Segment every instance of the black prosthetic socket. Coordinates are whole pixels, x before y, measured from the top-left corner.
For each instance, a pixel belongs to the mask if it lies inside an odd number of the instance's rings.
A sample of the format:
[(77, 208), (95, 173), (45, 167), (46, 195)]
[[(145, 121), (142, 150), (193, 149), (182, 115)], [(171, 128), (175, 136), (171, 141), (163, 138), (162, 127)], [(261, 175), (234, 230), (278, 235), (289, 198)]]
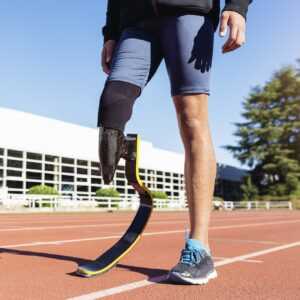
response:
[(127, 122), (130, 118), (132, 114), (133, 106), (135, 101), (141, 93), (141, 89), (139, 86), (123, 81), (107, 81), (103, 90), (100, 101), (98, 115), (99, 139), (99, 156), (102, 176), (105, 184), (108, 184), (112, 181), (116, 168), (124, 150), (125, 142), (124, 130)]
[(141, 88), (139, 86), (129, 83), (129, 82), (113, 80), (114, 81), (107, 81), (104, 88), (100, 99), (98, 115), (98, 128), (99, 126), (118, 129), (123, 132), (125, 128), (126, 124), (129, 120), (132, 114), (133, 106), (135, 101), (139, 96), (141, 92)]
[(101, 127), (100, 125), (99, 132), (99, 160), (100, 158), (101, 171), (104, 183), (108, 184), (112, 181), (116, 168), (124, 150), (125, 144), (125, 137), (122, 131), (117, 129)]

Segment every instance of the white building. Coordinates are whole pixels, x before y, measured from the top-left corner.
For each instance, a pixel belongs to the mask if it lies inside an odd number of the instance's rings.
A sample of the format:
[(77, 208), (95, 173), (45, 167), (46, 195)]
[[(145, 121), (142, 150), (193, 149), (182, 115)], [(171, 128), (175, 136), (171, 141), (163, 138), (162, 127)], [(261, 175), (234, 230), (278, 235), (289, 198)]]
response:
[[(61, 194), (76, 194), (80, 196), (93, 196), (96, 190), (105, 186), (99, 172), (98, 155), (98, 128), (90, 128), (6, 108), (0, 108), (0, 187), (5, 188), (10, 193), (25, 194), (30, 187), (40, 184), (56, 187)], [(151, 142), (141, 140), (140, 177), (151, 190), (163, 190), (171, 197), (184, 195), (184, 180), (183, 175), (184, 155), (154, 147)], [(114, 187), (124, 196), (135, 193), (134, 189), (127, 184), (124, 167), (125, 161), (121, 159), (113, 181), (110, 186)]]

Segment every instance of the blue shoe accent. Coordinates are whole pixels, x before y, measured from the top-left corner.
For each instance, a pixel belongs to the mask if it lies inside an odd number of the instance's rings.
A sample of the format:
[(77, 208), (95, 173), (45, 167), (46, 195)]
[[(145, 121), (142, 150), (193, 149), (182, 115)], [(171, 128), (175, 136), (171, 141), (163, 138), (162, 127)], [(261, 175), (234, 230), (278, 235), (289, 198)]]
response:
[(217, 277), (217, 273), (214, 267), (214, 264), (210, 253), (204, 245), (200, 241), (193, 239), (189, 239), (186, 241), (185, 248), (181, 252), (179, 263), (174, 267), (173, 267), (169, 273), (169, 278), (175, 282), (179, 282), (195, 284), (203, 284), (207, 283), (211, 279)]
[(210, 253), (210, 251), (207, 247), (206, 248), (202, 242), (196, 239), (188, 239), (186, 242), (186, 248), (190, 248), (189, 249), (201, 251), (203, 248), (209, 255)]

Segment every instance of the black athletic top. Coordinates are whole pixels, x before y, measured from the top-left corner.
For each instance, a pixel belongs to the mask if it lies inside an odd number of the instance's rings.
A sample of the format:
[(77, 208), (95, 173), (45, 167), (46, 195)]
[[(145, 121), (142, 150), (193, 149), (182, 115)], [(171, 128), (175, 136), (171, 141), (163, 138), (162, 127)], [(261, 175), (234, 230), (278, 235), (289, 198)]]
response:
[[(160, 2), (169, 3), (168, 5), (159, 4), (160, 0), (107, 0), (106, 24), (102, 28), (102, 34), (105, 42), (110, 39), (118, 40), (123, 29), (139, 21), (159, 15), (173, 15), (183, 13), (187, 13), (201, 15), (207, 15), (211, 17), (213, 21), (215, 31), (219, 23), (220, 7), (220, 0), (180, 0), (180, 7), (176, 7), (176, 0), (165, 0)], [(252, 0), (225, 0), (226, 4), (222, 11), (234, 11), (239, 13), (246, 19), (248, 7)], [(212, 8), (207, 12), (203, 13), (203, 5), (209, 4)]]

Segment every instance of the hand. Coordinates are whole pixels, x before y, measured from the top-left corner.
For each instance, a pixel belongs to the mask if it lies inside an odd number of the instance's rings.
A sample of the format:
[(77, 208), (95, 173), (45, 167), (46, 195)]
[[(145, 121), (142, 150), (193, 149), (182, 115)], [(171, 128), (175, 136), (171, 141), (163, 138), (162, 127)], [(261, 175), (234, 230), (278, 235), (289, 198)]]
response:
[(106, 41), (103, 47), (101, 55), (101, 60), (102, 70), (107, 74), (111, 73), (110, 72), (110, 65), (113, 53), (116, 43), (116, 41), (114, 40), (110, 40)]
[(219, 32), (219, 34), (222, 38), (226, 35), (228, 26), (229, 26), (230, 30), (229, 36), (222, 48), (222, 53), (226, 53), (234, 50), (242, 46), (245, 42), (245, 32), (246, 24), (245, 19), (243, 16), (236, 12), (232, 11), (224, 11), (222, 14)]

